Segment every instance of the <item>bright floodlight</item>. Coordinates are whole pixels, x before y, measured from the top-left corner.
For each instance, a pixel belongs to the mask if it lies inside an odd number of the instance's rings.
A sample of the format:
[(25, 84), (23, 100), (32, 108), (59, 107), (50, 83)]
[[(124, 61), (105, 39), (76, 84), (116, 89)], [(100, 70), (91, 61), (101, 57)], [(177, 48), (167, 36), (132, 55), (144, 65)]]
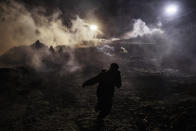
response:
[(95, 25), (90, 25), (90, 29), (93, 31), (97, 31), (98, 29), (99, 28)]
[(170, 4), (172, 5), (168, 5), (165, 9), (166, 16), (167, 15), (172, 16), (177, 14), (178, 10), (178, 6), (174, 4)]

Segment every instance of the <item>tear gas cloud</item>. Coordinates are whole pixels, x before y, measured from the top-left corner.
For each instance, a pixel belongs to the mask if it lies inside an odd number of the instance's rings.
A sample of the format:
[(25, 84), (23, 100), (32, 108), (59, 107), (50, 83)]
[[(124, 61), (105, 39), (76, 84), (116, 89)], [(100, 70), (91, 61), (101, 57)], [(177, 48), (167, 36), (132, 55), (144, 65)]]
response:
[(121, 51), (124, 53), (128, 53), (127, 49), (121, 46)]
[(105, 46), (97, 47), (98, 51), (102, 52), (106, 55), (111, 56), (113, 56), (115, 48), (114, 50), (114, 47), (112, 47), (108, 45), (103, 45)]
[(60, 45), (75, 46), (80, 44), (84, 41), (94, 41), (95, 44), (96, 42), (96, 36), (102, 32), (96, 31), (92, 31), (89, 26), (91, 25), (87, 23), (87, 22), (77, 16), (75, 19), (71, 20), (72, 25), (71, 28), (66, 27), (63, 23), (61, 17), (61, 13), (60, 11), (56, 11), (55, 13), (50, 16), (46, 16), (39, 12), (44, 12), (45, 10), (41, 7), (34, 9), (30, 12), (21, 4), (13, 1), (8, 2), (10, 3), (1, 3), (0, 6), (0, 11), (1, 9), (0, 16), (1, 21), (0, 28), (0, 32), (1, 38), (0, 45), (0, 52), (2, 53), (9, 49), (10, 48), (15, 46), (32, 44), (35, 41), (39, 39), (42, 42), (48, 45), (48, 46), (53, 45), (53, 46)]
[[(34, 41), (39, 40), (48, 46), (54, 46), (63, 45), (68, 46), (74, 48), (86, 46), (86, 47), (95, 46), (97, 50), (107, 56), (111, 57), (112, 60), (115, 52), (115, 48), (110, 44), (114, 42), (119, 42), (125, 40), (133, 39), (139, 37), (149, 37), (151, 44), (156, 44), (157, 40), (151, 39), (154, 35), (156, 36), (158, 35), (164, 37), (166, 36), (160, 26), (149, 26), (141, 19), (137, 19), (133, 20), (132, 27), (130, 30), (118, 36), (108, 38), (104, 38), (104, 35), (94, 23), (88, 23), (88, 21), (80, 18), (79, 16), (75, 15), (75, 18), (70, 20), (71, 26), (67, 27), (63, 22), (62, 11), (58, 10), (50, 15), (45, 15), (46, 11), (43, 7), (36, 7), (29, 11), (24, 5), (18, 2), (12, 1), (7, 2), (0, 2), (0, 17), (1, 21), (0, 26), (0, 33), (1, 37), (0, 44), (0, 54), (2, 54), (12, 47), (24, 45), (31, 45)], [(31, 64), (36, 68), (44, 68), (43, 66), (42, 60), (45, 56), (49, 56), (51, 52), (42, 52), (38, 53), (32, 51), (32, 59)], [(75, 58), (75, 54), (73, 52), (69, 52), (70, 56), (71, 56), (64, 65), (65, 65), (65, 69), (69, 69), (70, 71), (74, 71), (79, 69), (81, 65), (76, 61), (80, 58)], [(129, 52), (123, 45), (119, 48), (124, 54)], [(139, 40), (133, 43), (140, 44)], [(129, 43), (129, 41), (126, 42)]]
[(135, 19), (137, 20), (134, 20), (133, 30), (124, 34), (122, 38), (122, 39), (126, 39), (135, 38), (139, 36), (140, 37), (144, 36), (145, 35), (150, 35), (159, 34), (163, 34), (164, 32), (162, 29), (158, 28), (151, 28), (147, 26), (145, 22), (140, 19)]
[[(37, 7), (37, 8), (30, 11), (26, 9), (24, 5), (20, 3), (12, 1), (7, 2), (0, 2), (0, 20), (1, 18), (0, 31), (1, 38), (0, 45), (0, 50), (1, 54), (10, 48), (15, 46), (24, 45), (28, 45), (39, 39), (40, 41), (49, 46), (51, 45), (55, 46), (60, 45), (64, 45), (74, 47), (82, 46), (83, 43), (87, 44), (87, 46), (91, 46), (101, 44), (105, 44), (122, 39), (127, 39), (134, 38), (140, 36), (157, 33), (163, 33), (162, 29), (156, 28), (152, 29), (146, 25), (147, 24), (140, 19), (135, 20), (133, 26), (133, 30), (129, 31), (128, 33), (124, 33), (123, 37), (105, 39), (97, 38), (97, 34), (98, 35), (102, 34), (102, 32), (98, 30), (91, 30), (92, 26), (86, 21), (82, 19), (78, 16), (74, 19), (70, 20), (72, 25), (69, 28), (63, 24), (62, 16), (62, 11), (58, 10), (50, 16), (44, 16), (45, 9), (41, 7)], [(98, 27), (93, 24), (93, 29)], [(89, 43), (84, 41), (90, 41)]]

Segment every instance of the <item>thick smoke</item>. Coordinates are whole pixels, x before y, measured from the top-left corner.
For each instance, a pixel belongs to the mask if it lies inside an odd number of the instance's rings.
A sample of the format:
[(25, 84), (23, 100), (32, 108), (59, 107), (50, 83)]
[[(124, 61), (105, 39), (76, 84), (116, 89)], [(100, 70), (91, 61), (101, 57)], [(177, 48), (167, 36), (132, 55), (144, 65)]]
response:
[(112, 47), (108, 45), (105, 45), (101, 47), (97, 47), (98, 51), (105, 53), (104, 54), (109, 56), (113, 56), (115, 48), (114, 50), (114, 47)]
[[(135, 19), (133, 25), (133, 29), (125, 33), (119, 37), (116, 37), (112, 38), (114, 37), (107, 39), (103, 39), (101, 42), (106, 44), (111, 43), (117, 41), (121, 41), (129, 39), (132, 39), (140, 37), (140, 38), (145, 37), (149, 37), (151, 40), (153, 36), (154, 37), (158, 37), (156, 36), (160, 37), (160, 36), (164, 37), (163, 34), (164, 34), (164, 30), (160, 28), (162, 26), (156, 27), (150, 27), (147, 25), (146, 24), (143, 20), (139, 19)], [(137, 41), (133, 42), (130, 43), (134, 44), (141, 44), (141, 42)], [(145, 43), (144, 42), (142, 43), (147, 44), (149, 43)], [(151, 43), (149, 44), (153, 44), (155, 43)], [(129, 42), (127, 41), (126, 41), (127, 43)]]
[(151, 35), (159, 33), (160, 34), (164, 32), (159, 28), (151, 28), (147, 26), (145, 22), (140, 19), (135, 20), (133, 26), (133, 30), (126, 33), (120, 38), (98, 39), (97, 35), (101, 34), (101, 31), (94, 31), (89, 28), (89, 23), (77, 16), (75, 19), (71, 20), (72, 25), (69, 28), (63, 24), (62, 17), (61, 19), (62, 12), (58, 10), (50, 16), (45, 16), (44, 13), (46, 12), (44, 8), (38, 7), (30, 11), (27, 10), (23, 4), (12, 1), (8, 2), (0, 3), (0, 20), (1, 18), (0, 31), (1, 38), (0, 45), (1, 45), (0, 50), (1, 54), (10, 48), (15, 46), (24, 45), (28, 45), (39, 39), (42, 42), (49, 46), (51, 45), (55, 46), (60, 45), (65, 45), (73, 47), (95, 45), (102, 43), (111, 43), (115, 41), (133, 38), (140, 36), (141, 37), (145, 35)]
[(12, 47), (22, 45), (26, 45), (30, 44), (39, 39), (41, 41), (49, 46), (52, 45), (54, 46), (59, 45), (65, 45), (73, 47), (74, 46), (80, 45), (84, 43), (86, 44), (85, 41), (92, 41), (94, 42), (91, 42), (96, 44), (97, 39), (95, 37), (102, 32), (97, 31), (94, 31), (90, 30), (89, 25), (86, 21), (77, 17), (75, 19), (71, 20), (72, 26), (69, 28), (64, 25), (61, 18), (61, 13), (62, 12), (58, 11), (50, 16), (46, 16), (42, 14), (44, 14), (45, 10), (41, 7), (34, 9), (30, 12), (21, 4), (13, 1), (5, 3), (4, 3), (0, 3), (0, 20), (1, 18), (0, 31), (1, 38), (0, 45), (0, 52), (2, 53)]
[(123, 53), (128, 53), (128, 50), (125, 48), (121, 46), (120, 48)]
[[(78, 16), (75, 17), (75, 19), (70, 20), (71, 26), (67, 27), (63, 22), (62, 13), (59, 9), (51, 15), (45, 15), (46, 11), (44, 8), (40, 7), (35, 8), (30, 11), (22, 4), (14, 1), (4, 2), (0, 3), (0, 17), (1, 21), (0, 26), (0, 34), (2, 39), (0, 41), (0, 51), (2, 55), (6, 50), (15, 46), (26, 45), (31, 45), (34, 41), (39, 40), (46, 45), (55, 47), (59, 45), (64, 45), (69, 47), (73, 47), (72, 49), (77, 47), (81, 47), (97, 46), (96, 49), (100, 52), (106, 56), (111, 58), (115, 56), (115, 49), (110, 43), (116, 42), (121, 41), (129, 39), (139, 38), (149, 36), (152, 41), (152, 36), (157, 35), (163, 35), (164, 31), (159, 27), (152, 27), (148, 26), (145, 22), (140, 19), (134, 20), (133, 27), (131, 30), (126, 33), (124, 33), (120, 36), (117, 36), (106, 39), (100, 36), (104, 34), (100, 31), (91, 30), (90, 25), (86, 20), (82, 19)], [(52, 58), (51, 53), (47, 51), (37, 52), (32, 51), (32, 59), (31, 63), (35, 68), (39, 68), (43, 69), (44, 65), (41, 61), (47, 57)], [(69, 56), (70, 56), (66, 63), (62, 62), (64, 65), (62, 70), (77, 71), (81, 66), (77, 61), (81, 58), (75, 58), (75, 54), (70, 49)], [(130, 53), (123, 45), (118, 48), (124, 53)], [(54, 63), (58, 63), (58, 60), (54, 60)], [(152, 43), (156, 43), (157, 39)], [(130, 41), (126, 41), (127, 43)], [(137, 43), (137, 41), (134, 42)]]
[(145, 35), (148, 35), (161, 34), (165, 32), (161, 29), (159, 28), (151, 28), (147, 26), (145, 22), (140, 19), (135, 19), (137, 20), (134, 20), (133, 28), (134, 29), (129, 32), (125, 33), (122, 37), (122, 39), (129, 39), (139, 37), (141, 37)]

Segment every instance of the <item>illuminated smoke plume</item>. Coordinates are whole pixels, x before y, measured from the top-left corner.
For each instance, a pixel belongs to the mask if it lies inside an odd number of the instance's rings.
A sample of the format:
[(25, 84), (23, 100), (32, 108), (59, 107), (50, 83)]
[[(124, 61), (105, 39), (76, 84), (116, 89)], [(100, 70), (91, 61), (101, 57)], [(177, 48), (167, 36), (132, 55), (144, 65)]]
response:
[(121, 46), (120, 48), (123, 53), (128, 53), (128, 50), (125, 48)]
[[(134, 20), (133, 28), (132, 30), (128, 32), (123, 34), (121, 37), (117, 38), (117, 37), (106, 39), (102, 39), (102, 41), (101, 42), (105, 44), (107, 44), (117, 41), (129, 39), (140, 37), (146, 36), (161, 35), (165, 32), (162, 30), (160, 25), (159, 24), (157, 28), (152, 28), (146, 25), (146, 23), (140, 19), (135, 19), (137, 20)], [(141, 44), (141, 42), (131, 42), (133, 45), (133, 43), (136, 44)], [(124, 52), (127, 52), (125, 48), (125, 51), (124, 48), (122, 48), (120, 49)]]
[(112, 47), (108, 45), (105, 45), (101, 47), (97, 47), (98, 51), (102, 52), (106, 55), (111, 56), (113, 56), (114, 51), (114, 47)]
[(39, 7), (35, 9), (34, 8), (31, 12), (26, 9), (23, 5), (17, 2), (11, 1), (7, 2), (4, 2), (0, 3), (0, 34), (1, 38), (0, 43), (0, 54), (1, 54), (10, 48), (15, 46), (24, 45), (28, 45), (39, 39), (42, 42), (48, 45), (48, 46), (53, 45), (53, 46), (60, 45), (65, 45), (73, 47), (76, 46), (83, 44), (83, 42), (88, 41), (93, 41), (94, 44), (97, 41), (96, 36), (102, 32), (99, 31), (93, 31), (90, 29), (90, 25), (85, 21), (77, 16), (76, 19), (75, 19), (71, 21), (72, 25), (70, 28), (66, 27), (63, 23), (61, 17), (62, 12), (58, 11), (51, 16), (47, 16), (43, 15), (45, 11), (43, 8)]
[[(45, 16), (44, 13), (46, 13), (45, 9), (40, 7), (30, 10), (32, 11), (27, 10), (23, 4), (13, 1), (7, 2), (0, 2), (0, 34), (1, 38), (0, 43), (0, 55), (10, 48), (15, 46), (26, 45), (31, 45), (34, 41), (39, 40), (43, 43), (49, 46), (65, 45), (71, 47), (91, 46), (103, 44), (108, 44), (117, 41), (127, 39), (135, 38), (139, 36), (141, 37), (145, 35), (160, 34), (164, 32), (159, 28), (151, 28), (147, 26), (145, 22), (140, 19), (135, 20), (133, 27), (133, 30), (129, 32), (124, 34), (123, 37), (114, 37), (106, 39), (97, 38), (97, 35), (102, 34), (102, 32), (98, 30), (91, 30), (91, 26), (89, 23), (77, 16), (76, 18), (71, 20), (71, 27), (65, 26), (62, 21), (62, 12), (58, 10), (50, 16)], [(103, 47), (98, 50), (106, 50), (106, 46)], [(107, 53), (105, 54), (111, 55), (111, 53)]]
[(139, 37), (141, 37), (145, 35), (150, 35), (159, 34), (163, 34), (164, 32), (162, 29), (158, 28), (151, 28), (147, 26), (145, 22), (140, 19), (135, 19), (137, 20), (134, 20), (133, 30), (124, 34), (121, 39), (129, 39)]
[[(77, 16), (76, 19), (71, 20), (72, 26), (69, 28), (64, 25), (61, 18), (62, 12), (58, 11), (49, 16), (42, 15), (46, 12), (43, 8), (39, 7), (30, 11), (27, 10), (24, 5), (13, 1), (5, 2), (0, 3), (0, 18), (1, 22), (0, 27), (0, 34), (1, 38), (0, 43), (0, 50), (1, 54), (10, 48), (15, 46), (24, 45), (28, 45), (39, 39), (42, 42), (48, 45), (48, 46), (53, 45), (53, 46), (62, 45), (70, 46), (72, 47), (86, 45), (84, 46), (88, 46), (92, 44), (96, 45), (102, 43), (110, 43), (120, 40), (120, 38), (98, 39), (96, 35), (101, 34), (101, 31), (97, 31), (91, 30), (90, 26), (86, 21), (82, 19)], [(140, 19), (134, 21), (133, 30), (125, 34), (121, 39), (128, 39), (150, 34), (163, 33), (163, 31), (159, 28), (151, 28), (146, 25), (147, 24)]]

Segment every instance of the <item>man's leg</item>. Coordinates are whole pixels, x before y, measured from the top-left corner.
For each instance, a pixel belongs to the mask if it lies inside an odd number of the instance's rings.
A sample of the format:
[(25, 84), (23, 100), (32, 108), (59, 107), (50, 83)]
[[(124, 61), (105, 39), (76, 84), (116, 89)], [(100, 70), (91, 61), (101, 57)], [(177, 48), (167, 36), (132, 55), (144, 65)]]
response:
[(95, 111), (98, 112), (102, 110), (103, 104), (104, 99), (101, 97), (97, 97), (97, 103), (95, 107)]
[(98, 120), (102, 120), (111, 112), (112, 104), (112, 98), (104, 98), (106, 99), (102, 99), (104, 100), (99, 102), (101, 102), (100, 105), (101, 105), (100, 112), (97, 118)]

